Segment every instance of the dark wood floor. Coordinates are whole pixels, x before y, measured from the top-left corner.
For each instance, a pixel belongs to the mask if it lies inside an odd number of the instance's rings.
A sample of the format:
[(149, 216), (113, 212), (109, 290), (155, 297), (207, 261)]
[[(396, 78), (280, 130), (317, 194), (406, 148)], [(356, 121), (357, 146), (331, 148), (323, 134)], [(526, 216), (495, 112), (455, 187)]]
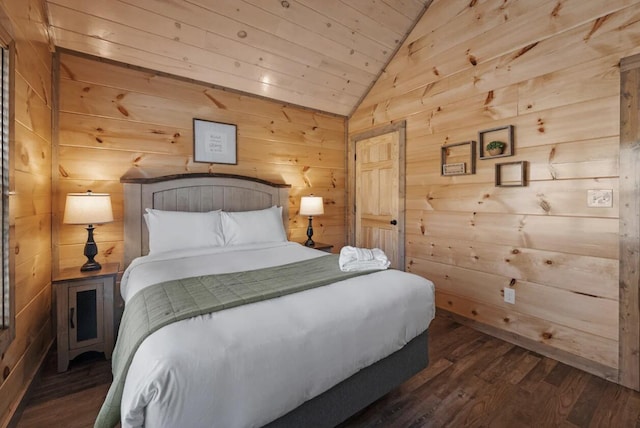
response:
[[(341, 425), (340, 428), (365, 427), (395, 427), (399, 428), (428, 427), (564, 427), (640, 428), (640, 394), (545, 357), (460, 325), (444, 317), (437, 316), (430, 328), (430, 366), (397, 389)], [(22, 428), (37, 427), (91, 427), (111, 381), (110, 366), (100, 355), (82, 356), (72, 362), (69, 371), (57, 375), (55, 357), (53, 351), (47, 358), (41, 379), (33, 391), (18, 426)]]

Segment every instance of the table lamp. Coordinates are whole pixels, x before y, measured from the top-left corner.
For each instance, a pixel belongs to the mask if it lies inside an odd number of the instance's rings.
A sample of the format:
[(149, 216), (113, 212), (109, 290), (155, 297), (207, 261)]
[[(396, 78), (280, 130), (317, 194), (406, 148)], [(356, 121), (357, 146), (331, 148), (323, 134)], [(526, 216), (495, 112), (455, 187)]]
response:
[(324, 214), (323, 199), (324, 198), (311, 195), (307, 196), (303, 196), (301, 199), (300, 208), (300, 215), (307, 215), (309, 221), (307, 231), (307, 236), (308, 238), (304, 245), (309, 247), (313, 247), (316, 243), (312, 240), (313, 232), (312, 223), (312, 219), (314, 215), (320, 215)]
[(90, 271), (101, 270), (101, 265), (93, 259), (98, 253), (98, 249), (93, 237), (94, 224), (101, 224), (113, 221), (113, 215), (110, 195), (102, 193), (93, 193), (89, 190), (85, 193), (71, 193), (67, 194), (63, 223), (68, 224), (87, 224), (88, 237), (84, 249), (84, 254), (87, 258), (87, 262), (81, 267), (80, 271)]

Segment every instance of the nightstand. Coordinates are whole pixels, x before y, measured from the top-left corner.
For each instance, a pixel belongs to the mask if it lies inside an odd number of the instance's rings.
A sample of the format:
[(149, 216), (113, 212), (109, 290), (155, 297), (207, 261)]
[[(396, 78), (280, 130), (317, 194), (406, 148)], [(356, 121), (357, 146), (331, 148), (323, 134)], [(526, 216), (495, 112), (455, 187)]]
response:
[(119, 269), (119, 263), (109, 263), (103, 265), (102, 270), (87, 272), (81, 272), (79, 267), (69, 268), (60, 271), (58, 275), (54, 277), (52, 282), (56, 292), (58, 372), (66, 372), (70, 360), (85, 352), (90, 351), (104, 352), (106, 358), (110, 360), (114, 344), (114, 294), (116, 277)]
[[(323, 243), (319, 242), (315, 242), (315, 245), (312, 247), (308, 247), (310, 248), (314, 248), (314, 249), (330, 253), (332, 252), (333, 245), (331, 244)], [(301, 244), (304, 245), (304, 242)]]

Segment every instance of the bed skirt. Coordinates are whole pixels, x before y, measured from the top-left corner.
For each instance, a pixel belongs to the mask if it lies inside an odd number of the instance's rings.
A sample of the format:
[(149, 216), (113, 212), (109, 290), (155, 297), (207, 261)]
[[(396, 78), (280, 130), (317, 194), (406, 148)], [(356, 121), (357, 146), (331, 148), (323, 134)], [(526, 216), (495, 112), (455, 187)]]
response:
[(266, 425), (265, 428), (297, 428), (301, 427), (328, 428), (334, 427), (382, 397), (428, 366), (428, 330), (413, 339), (401, 349), (381, 360), (367, 367), (320, 395), (308, 401), (285, 415)]

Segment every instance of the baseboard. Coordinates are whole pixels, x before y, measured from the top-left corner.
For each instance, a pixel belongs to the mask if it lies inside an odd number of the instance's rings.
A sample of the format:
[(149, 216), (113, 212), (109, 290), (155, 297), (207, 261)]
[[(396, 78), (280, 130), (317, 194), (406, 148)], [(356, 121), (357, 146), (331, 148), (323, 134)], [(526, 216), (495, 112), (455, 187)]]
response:
[(27, 385), (23, 389), (22, 395), (19, 400), (18, 404), (15, 408), (13, 414), (9, 417), (9, 421), (6, 428), (16, 428), (28, 401), (30, 399), (35, 383), (40, 377), (44, 366), (44, 362), (48, 355), (56, 338), (52, 338), (45, 351), (38, 362), (38, 368), (34, 372), (30, 378)]
[(612, 382), (618, 383), (618, 370), (614, 368), (607, 366), (550, 346), (522, 336), (473, 320), (443, 309), (439, 308), (437, 310), (438, 314), (464, 325), (492, 336), (556, 360)]

